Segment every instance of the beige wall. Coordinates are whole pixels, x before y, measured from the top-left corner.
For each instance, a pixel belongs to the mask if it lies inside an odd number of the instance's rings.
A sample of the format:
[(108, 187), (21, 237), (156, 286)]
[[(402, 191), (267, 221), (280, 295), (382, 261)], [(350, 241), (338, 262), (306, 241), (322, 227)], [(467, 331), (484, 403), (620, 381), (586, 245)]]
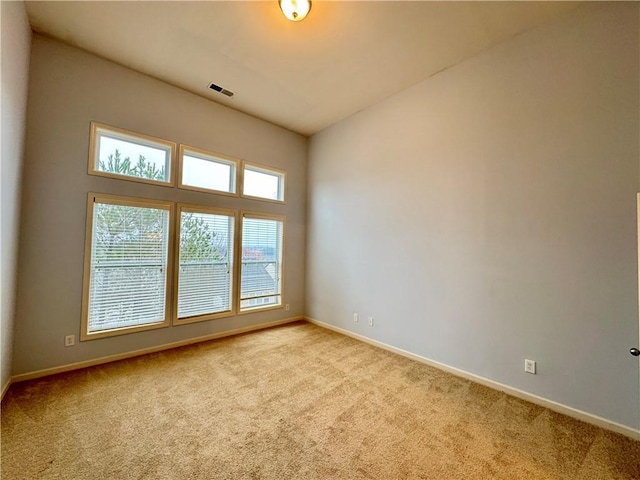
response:
[(1, 157), (0, 176), (1, 180), (0, 243), (0, 283), (1, 373), (0, 388), (4, 388), (9, 380), (12, 370), (12, 362), (16, 280), (16, 268), (18, 253), (20, 205), (20, 189), (23, 159), (26, 121), (28, 75), (29, 71), (29, 56), (31, 41), (31, 30), (29, 26), (23, 2), (4, 2), (0, 2), (1, 29), (1, 60), (0, 73), (2, 78), (1, 105)]
[[(636, 196), (639, 186), (639, 5), (634, 3), (588, 4), (546, 26), (530, 31), (429, 79), (326, 130), (311, 138), (309, 157), (309, 201), (306, 312), (311, 317), (428, 358), (636, 429), (640, 425), (638, 363), (627, 351), (638, 342), (638, 305), (636, 235)], [(538, 361), (538, 375), (524, 373), (524, 358)], [(375, 327), (367, 327), (366, 316), (375, 316)], [(352, 312), (360, 312), (361, 322), (353, 323)]]
[[(58, 42), (34, 34), (29, 91), (28, 127), (24, 182), (22, 236), (15, 337), (14, 375), (122, 353), (301, 315), (304, 311), (304, 246), (307, 138), (222, 106)], [(83, 260), (87, 195), (89, 191), (153, 198), (286, 215), (286, 259), (284, 302), (291, 305), (290, 311), (280, 309), (84, 342), (64, 348), (64, 335), (80, 333)], [(287, 170), (287, 205), (161, 187), (87, 175), (89, 124), (92, 120)]]

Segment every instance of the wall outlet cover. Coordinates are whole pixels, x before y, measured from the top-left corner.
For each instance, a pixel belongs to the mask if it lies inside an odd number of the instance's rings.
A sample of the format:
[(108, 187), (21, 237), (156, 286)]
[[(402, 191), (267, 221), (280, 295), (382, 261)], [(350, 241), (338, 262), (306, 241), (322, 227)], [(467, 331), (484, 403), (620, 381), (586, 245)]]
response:
[(532, 374), (536, 374), (536, 362), (532, 360), (525, 359), (525, 372)]

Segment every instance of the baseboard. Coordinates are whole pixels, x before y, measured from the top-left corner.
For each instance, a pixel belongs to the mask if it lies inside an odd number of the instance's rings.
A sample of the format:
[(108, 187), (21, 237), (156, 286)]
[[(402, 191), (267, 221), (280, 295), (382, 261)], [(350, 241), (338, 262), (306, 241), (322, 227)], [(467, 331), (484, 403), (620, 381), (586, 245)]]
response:
[(309, 317), (304, 317), (307, 322), (342, 334), (405, 357), (439, 369), (474, 382), (544, 407), (548, 409), (605, 429), (621, 434), (636, 440), (640, 440), (640, 431), (629, 427), (551, 400), (459, 369), (447, 365), (390, 345), (378, 341)]
[(241, 334), (253, 331), (260, 330), (297, 321), (304, 320), (304, 317), (300, 316), (276, 321), (259, 324), (218, 333), (211, 334), (170, 343), (123, 353), (65, 365), (36, 371), (12, 376), (6, 388), (10, 384), (80, 369), (135, 357), (207, 341)]
[(2, 388), (1, 394), (0, 396), (0, 400), (1, 402), (5, 395), (13, 381), (14, 380), (10, 377)]

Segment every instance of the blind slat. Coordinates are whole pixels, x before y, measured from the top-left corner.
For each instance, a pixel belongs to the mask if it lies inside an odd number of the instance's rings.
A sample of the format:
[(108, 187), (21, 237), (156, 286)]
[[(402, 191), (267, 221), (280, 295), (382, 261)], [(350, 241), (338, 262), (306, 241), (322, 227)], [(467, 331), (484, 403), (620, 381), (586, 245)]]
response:
[(103, 330), (158, 323), (165, 319), (167, 280), (169, 211), (162, 209), (101, 203), (97, 200), (93, 205), (93, 218), (88, 323), (88, 333), (95, 333)]
[(233, 258), (234, 218), (227, 215), (191, 211), (180, 213), (180, 240), (178, 284), (178, 318), (184, 318), (230, 311), (232, 306)]
[(245, 217), (243, 221), (242, 242), (241, 296), (241, 309), (269, 305), (278, 305), (281, 301), (282, 251), (283, 239), (283, 222), (279, 220)]

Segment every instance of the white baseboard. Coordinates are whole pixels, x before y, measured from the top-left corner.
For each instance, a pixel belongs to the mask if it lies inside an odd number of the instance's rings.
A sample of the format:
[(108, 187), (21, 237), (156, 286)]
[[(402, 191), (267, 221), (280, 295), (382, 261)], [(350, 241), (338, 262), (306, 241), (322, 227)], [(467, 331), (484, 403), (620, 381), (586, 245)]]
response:
[(544, 407), (554, 411), (608, 430), (619, 433), (636, 440), (640, 440), (640, 430), (635, 429), (574, 408), (527, 392), (441, 363), (396, 347), (372, 339), (309, 317), (303, 317), (309, 322), (316, 325), (342, 334), (405, 357), (439, 369), (474, 382)]
[(0, 401), (3, 399), (10, 386), (12, 383), (13, 379), (10, 377), (2, 388), (1, 394), (0, 397)]
[(297, 321), (304, 320), (304, 317), (300, 316), (276, 321), (259, 324), (218, 333), (211, 334), (170, 343), (118, 354), (102, 357), (94, 359), (36, 371), (13, 376), (3, 390), (3, 395), (9, 384), (48, 376), (121, 360), (198, 343), (215, 339), (227, 337), (272, 327)]

